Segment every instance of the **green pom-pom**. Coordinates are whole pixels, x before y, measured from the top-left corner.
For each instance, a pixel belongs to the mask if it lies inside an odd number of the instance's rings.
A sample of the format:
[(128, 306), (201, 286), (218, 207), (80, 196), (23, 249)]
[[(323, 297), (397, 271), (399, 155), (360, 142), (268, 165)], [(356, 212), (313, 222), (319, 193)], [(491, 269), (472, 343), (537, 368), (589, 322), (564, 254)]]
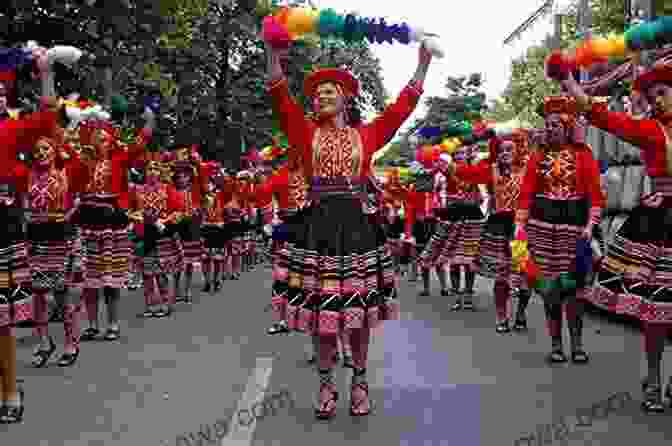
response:
[(345, 23), (345, 18), (339, 15), (334, 9), (329, 8), (321, 11), (318, 21), (318, 34), (322, 37), (331, 37), (340, 36), (343, 34)]
[(128, 112), (129, 106), (128, 102), (126, 98), (120, 95), (116, 95), (111, 97), (111, 109), (113, 113), (118, 113), (123, 114)]

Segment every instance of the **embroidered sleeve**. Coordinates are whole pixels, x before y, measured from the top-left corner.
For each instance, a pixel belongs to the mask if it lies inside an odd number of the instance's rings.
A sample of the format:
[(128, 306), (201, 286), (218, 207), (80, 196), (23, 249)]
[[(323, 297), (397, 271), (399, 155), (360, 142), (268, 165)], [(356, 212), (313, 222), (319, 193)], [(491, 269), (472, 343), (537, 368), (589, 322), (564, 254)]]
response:
[[(528, 211), (530, 207), (533, 196), (537, 191), (537, 181), (538, 177), (537, 170), (537, 166), (542, 155), (539, 153), (535, 153), (528, 162), (524, 177), (523, 178), (520, 190), (520, 195), (517, 208), (520, 210)], [(525, 221), (528, 219), (525, 216)]]
[(397, 131), (414, 111), (423, 92), (422, 88), (418, 85), (409, 84), (403, 89), (395, 102), (387, 107), (380, 116), (373, 121), (362, 128), (364, 144), (365, 156), (370, 156), (377, 151), (385, 146), (394, 136)]
[(290, 150), (304, 150), (308, 142), (311, 125), (305, 116), (303, 110), (290, 94), (287, 80), (283, 78), (268, 85), (268, 90), (271, 96), (273, 110), (279, 118), (280, 127), (287, 137), (290, 146)]
[(642, 150), (651, 149), (665, 145), (665, 136), (655, 120), (647, 119), (637, 119), (626, 113), (609, 111), (606, 103), (594, 103), (587, 115), (590, 124), (614, 135), (620, 139), (641, 148)]

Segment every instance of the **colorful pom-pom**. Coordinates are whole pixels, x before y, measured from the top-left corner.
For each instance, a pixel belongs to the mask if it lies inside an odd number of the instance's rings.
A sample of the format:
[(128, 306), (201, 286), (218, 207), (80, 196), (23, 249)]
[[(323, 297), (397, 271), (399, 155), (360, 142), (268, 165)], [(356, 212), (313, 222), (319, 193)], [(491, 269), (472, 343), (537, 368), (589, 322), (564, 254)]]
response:
[(264, 41), (268, 42), (273, 47), (279, 49), (289, 48), (291, 44), (292, 39), (285, 27), (280, 24), (275, 16), (268, 16), (264, 18), (262, 26), (263, 26), (262, 33)]
[(558, 51), (554, 51), (548, 56), (546, 61), (545, 68), (546, 76), (550, 79), (559, 81), (566, 80), (571, 72), (569, 69), (569, 66), (565, 57), (562, 52)]
[(296, 35), (301, 35), (314, 32), (317, 28), (319, 13), (317, 10), (310, 8), (300, 7), (290, 9), (287, 15), (285, 25), (288, 33)]

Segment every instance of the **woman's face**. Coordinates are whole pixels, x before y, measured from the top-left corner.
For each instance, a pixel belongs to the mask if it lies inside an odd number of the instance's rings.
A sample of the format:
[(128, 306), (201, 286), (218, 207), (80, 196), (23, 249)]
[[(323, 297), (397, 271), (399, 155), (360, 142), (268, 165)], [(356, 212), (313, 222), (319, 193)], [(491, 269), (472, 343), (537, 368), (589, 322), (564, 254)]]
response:
[(514, 143), (510, 141), (504, 141), (498, 149), (497, 156), (497, 164), (500, 166), (511, 166), (513, 159)]
[(323, 116), (333, 116), (343, 111), (344, 110), (345, 100), (341, 87), (334, 83), (330, 82), (326, 82), (321, 84), (317, 87), (314, 101), (315, 101), (316, 108), (319, 114)]
[(150, 162), (147, 166), (146, 174), (148, 179), (158, 180), (161, 177), (162, 171), (160, 164), (156, 162)]
[(54, 159), (56, 153), (54, 148), (48, 141), (44, 140), (39, 140), (35, 146), (33, 154), (35, 162), (42, 167), (48, 167)]
[(177, 149), (175, 153), (176, 157), (177, 160), (181, 161), (185, 161), (189, 160), (190, 154), (190, 148), (186, 147), (182, 147)]
[(567, 143), (568, 139), (567, 130), (559, 114), (554, 113), (548, 115), (545, 120), (546, 142), (551, 145), (562, 145)]
[(647, 92), (647, 97), (650, 104), (653, 104), (654, 116), (662, 116), (672, 114), (672, 87), (664, 84), (654, 84)]

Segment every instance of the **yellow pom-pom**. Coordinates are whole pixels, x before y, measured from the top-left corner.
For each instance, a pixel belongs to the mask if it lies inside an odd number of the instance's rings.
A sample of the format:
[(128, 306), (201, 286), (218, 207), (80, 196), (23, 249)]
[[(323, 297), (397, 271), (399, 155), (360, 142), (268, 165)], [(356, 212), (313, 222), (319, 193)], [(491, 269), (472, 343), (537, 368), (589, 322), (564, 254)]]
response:
[(602, 57), (609, 57), (611, 54), (612, 45), (611, 45), (609, 40), (605, 38), (597, 38), (590, 41), (590, 45), (592, 52), (595, 56)]
[(296, 7), (290, 9), (288, 16), (287, 14), (286, 28), (290, 34), (301, 35), (315, 32), (319, 16), (319, 12), (315, 9), (304, 7)]
[(610, 56), (615, 57), (621, 57), (625, 56), (627, 51), (627, 46), (624, 34), (617, 36), (613, 36), (609, 38), (611, 52)]

